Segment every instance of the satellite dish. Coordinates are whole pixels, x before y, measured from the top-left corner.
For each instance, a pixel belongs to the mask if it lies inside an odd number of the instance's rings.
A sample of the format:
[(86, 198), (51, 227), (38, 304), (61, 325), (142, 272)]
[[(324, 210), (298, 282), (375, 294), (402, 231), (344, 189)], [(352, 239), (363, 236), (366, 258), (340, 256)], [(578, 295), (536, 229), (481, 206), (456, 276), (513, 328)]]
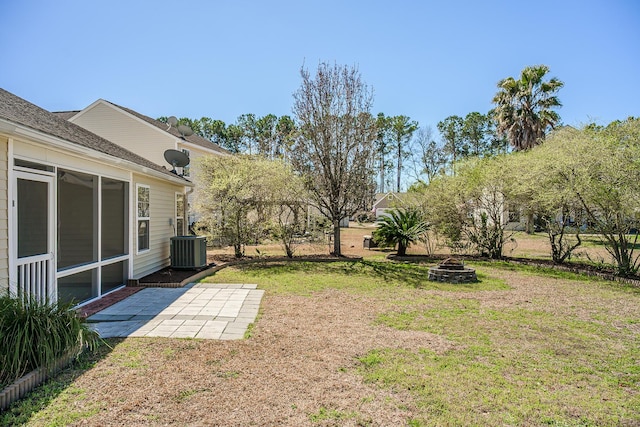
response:
[(186, 137), (191, 136), (193, 133), (193, 131), (189, 126), (185, 125), (178, 125), (177, 128), (178, 130), (181, 134), (183, 138)]
[(174, 116), (170, 116), (167, 120), (168, 127), (166, 130), (168, 131), (173, 125), (174, 127), (177, 125), (178, 121), (178, 119)]
[(175, 167), (184, 167), (188, 165), (190, 161), (189, 157), (184, 153), (180, 151), (172, 149), (169, 149), (164, 152), (164, 157), (167, 162), (171, 164), (173, 168), (171, 172), (176, 173)]

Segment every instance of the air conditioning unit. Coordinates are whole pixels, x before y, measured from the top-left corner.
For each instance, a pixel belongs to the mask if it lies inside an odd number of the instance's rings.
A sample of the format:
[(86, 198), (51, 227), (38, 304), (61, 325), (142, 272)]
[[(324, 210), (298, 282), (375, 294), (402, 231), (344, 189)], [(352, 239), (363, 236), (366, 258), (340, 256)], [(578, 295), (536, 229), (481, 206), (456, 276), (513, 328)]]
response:
[(172, 268), (181, 269), (196, 269), (207, 265), (206, 242), (206, 238), (203, 236), (177, 236), (170, 239), (171, 265)]

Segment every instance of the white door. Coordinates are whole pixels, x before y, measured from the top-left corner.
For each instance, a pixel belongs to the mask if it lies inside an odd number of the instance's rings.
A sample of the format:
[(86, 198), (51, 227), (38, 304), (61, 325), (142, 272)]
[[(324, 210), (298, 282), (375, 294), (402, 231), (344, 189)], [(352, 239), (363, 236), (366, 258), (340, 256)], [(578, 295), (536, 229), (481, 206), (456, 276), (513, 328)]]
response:
[(14, 174), (14, 200), (12, 204), (13, 216), (13, 252), (14, 262), (12, 266), (11, 289), (14, 294), (20, 296), (28, 295), (41, 301), (56, 301), (57, 295), (55, 283), (54, 244), (55, 239), (54, 220), (54, 177), (17, 171)]

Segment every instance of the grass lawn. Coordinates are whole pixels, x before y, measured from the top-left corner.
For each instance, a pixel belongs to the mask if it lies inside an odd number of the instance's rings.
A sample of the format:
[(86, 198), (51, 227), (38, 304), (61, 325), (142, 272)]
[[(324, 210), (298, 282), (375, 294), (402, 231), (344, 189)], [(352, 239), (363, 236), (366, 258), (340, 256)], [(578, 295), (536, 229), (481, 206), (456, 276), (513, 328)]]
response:
[[(365, 294), (384, 301), (387, 308), (377, 313), (375, 323), (401, 330), (410, 330), (439, 335), (453, 344), (446, 352), (427, 348), (375, 348), (359, 358), (356, 370), (366, 381), (394, 390), (408, 390), (415, 397), (419, 411), (409, 422), (413, 425), (610, 425), (640, 422), (640, 292), (601, 281), (583, 278), (578, 275), (524, 267), (485, 264), (477, 265), (480, 283), (463, 285), (442, 284), (425, 281), (427, 266), (375, 262), (323, 264), (303, 263), (248, 266), (225, 269), (209, 280), (225, 282), (258, 282), (272, 293), (278, 294), (287, 292), (310, 296), (329, 287), (357, 294)], [(529, 287), (530, 291), (515, 289), (512, 285)]]
[(0, 417), (0, 425), (135, 424), (166, 425), (384, 425), (436, 426), (449, 425), (537, 425), (565, 426), (640, 425), (640, 289), (571, 274), (498, 263), (467, 264), (478, 269), (479, 283), (454, 285), (426, 281), (428, 265), (396, 264), (376, 258), (358, 262), (319, 262), (261, 263), (226, 268), (204, 280), (222, 283), (255, 283), (266, 292), (260, 314), (247, 339), (233, 342), (165, 339), (129, 339), (111, 342), (112, 349), (104, 347), (90, 361), (63, 375)]

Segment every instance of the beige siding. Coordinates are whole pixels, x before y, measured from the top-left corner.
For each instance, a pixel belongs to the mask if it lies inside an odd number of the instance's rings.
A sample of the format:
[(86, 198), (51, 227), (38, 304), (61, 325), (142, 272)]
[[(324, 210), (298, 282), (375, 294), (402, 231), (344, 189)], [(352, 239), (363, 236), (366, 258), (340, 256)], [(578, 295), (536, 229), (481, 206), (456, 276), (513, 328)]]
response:
[[(81, 126), (161, 166), (171, 169), (171, 167), (164, 158), (164, 152), (168, 149), (189, 150), (191, 160), (189, 180), (193, 181), (196, 173), (195, 160), (205, 155), (217, 155), (199, 146), (188, 143), (146, 123), (103, 101), (98, 101), (71, 120), (76, 124)], [(195, 192), (188, 198), (188, 206), (192, 206), (196, 196)], [(190, 219), (198, 218), (191, 211), (189, 217)]]
[(9, 275), (8, 262), (8, 186), (8, 169), (7, 158), (8, 142), (6, 138), (0, 136), (0, 295), (8, 292), (9, 286), (8, 279)]
[[(197, 167), (198, 163), (197, 160), (203, 157), (208, 156), (215, 155), (193, 147), (186, 144), (179, 144), (179, 150), (186, 149), (190, 151), (190, 175), (186, 178), (194, 183), (197, 175)], [(191, 221), (197, 221), (201, 216), (196, 214), (192, 207), (195, 205), (195, 201), (197, 198), (198, 189), (196, 185), (188, 196), (187, 201), (189, 207), (190, 207), (186, 224), (189, 225)]]
[[(174, 236), (175, 216), (175, 193), (184, 191), (184, 187), (152, 179), (139, 175), (134, 175), (134, 181), (131, 188), (133, 193), (132, 239), (134, 259), (133, 278), (137, 279), (170, 265), (170, 238)], [(150, 232), (149, 250), (137, 254), (137, 198), (136, 189), (137, 184), (147, 185), (150, 189)]]
[(175, 138), (169, 134), (164, 133), (137, 119), (102, 102), (98, 102), (90, 108), (84, 111), (77, 117), (73, 119), (74, 123), (87, 129), (98, 135), (115, 143), (159, 165), (167, 165), (164, 156), (164, 150), (175, 148)]
[(112, 167), (103, 163), (95, 162), (76, 154), (72, 154), (42, 146), (33, 144), (28, 141), (18, 139), (14, 139), (14, 156), (24, 158), (28, 160), (70, 169), (80, 172), (91, 174), (98, 174), (116, 179), (125, 180), (129, 180), (129, 173), (126, 169)]

